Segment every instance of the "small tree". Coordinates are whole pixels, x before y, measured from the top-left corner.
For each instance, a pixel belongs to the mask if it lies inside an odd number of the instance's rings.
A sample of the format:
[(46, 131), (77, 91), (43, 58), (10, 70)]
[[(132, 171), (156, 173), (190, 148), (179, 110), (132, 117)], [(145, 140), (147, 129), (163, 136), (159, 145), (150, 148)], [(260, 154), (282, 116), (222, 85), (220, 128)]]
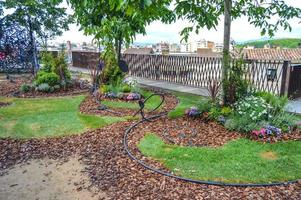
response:
[[(68, 30), (68, 24), (72, 22), (72, 18), (66, 14), (66, 9), (59, 6), (60, 3), (62, 3), (62, 0), (7, 0), (0, 4), (6, 9), (11, 9), (14, 11), (12, 13), (5, 16), (8, 21), (14, 22), (18, 22), (22, 26), (26, 27), (29, 31), (32, 55), (32, 62), (35, 73), (37, 69), (37, 54), (35, 44), (35, 37), (44, 41), (44, 44), (47, 48), (47, 40), (56, 36), (61, 35), (63, 30)], [(0, 12), (1, 14), (1, 7)]]
[[(230, 47), (230, 39), (231, 21), (243, 16), (247, 16), (249, 23), (257, 27), (261, 28), (261, 35), (268, 34), (271, 38), (280, 27), (291, 30), (291, 27), (288, 21), (294, 17), (301, 18), (301, 9), (290, 6), (281, 0), (223, 0), (225, 1), (217, 0), (176, 0), (176, 6), (175, 10), (179, 18), (185, 18), (194, 25), (184, 28), (181, 32), (182, 37), (187, 40), (190, 32), (194, 31), (198, 33), (200, 29), (205, 27), (210, 30), (218, 25), (221, 16), (224, 15), (224, 37), (223, 60), (223, 68), (222, 75), (223, 82), (228, 80), (228, 71), (230, 59), (229, 49)], [(223, 85), (223, 100), (225, 100), (225, 93), (227, 88)], [(272, 20), (273, 16), (276, 21)]]
[(94, 35), (95, 40), (100, 42), (101, 45), (105, 46), (105, 51), (102, 56), (106, 62), (106, 68), (111, 67), (113, 72), (121, 58), (121, 49), (123, 45), (128, 46), (133, 40), (136, 34), (145, 34), (145, 26), (155, 20), (161, 20), (165, 22), (171, 22), (174, 18), (172, 11), (170, 11), (168, 7), (172, 0), (149, 0), (147, 1), (143, 0), (139, 1), (135, 0), (126, 0), (122, 1), (110, 0), (69, 0), (73, 9), (74, 9), (76, 18), (78, 23), (87, 35)]

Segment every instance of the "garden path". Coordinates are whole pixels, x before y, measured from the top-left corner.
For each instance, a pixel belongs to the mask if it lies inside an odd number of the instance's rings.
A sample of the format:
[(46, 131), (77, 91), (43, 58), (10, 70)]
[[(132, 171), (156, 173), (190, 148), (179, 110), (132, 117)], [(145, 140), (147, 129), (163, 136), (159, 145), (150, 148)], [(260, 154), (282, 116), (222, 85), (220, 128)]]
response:
[[(204, 88), (194, 87), (173, 83), (172, 83), (164, 81), (154, 80), (136, 77), (131, 77), (136, 80), (137, 80), (138, 83), (142, 85), (151, 87), (174, 91), (187, 93), (199, 95), (204, 96), (208, 96), (208, 91)], [(301, 114), (301, 98), (289, 101), (289, 103), (287, 107), (287, 111), (299, 114)], [(69, 68), (73, 71), (76, 71), (89, 74), (89, 70), (87, 69), (75, 67), (73, 67)]]

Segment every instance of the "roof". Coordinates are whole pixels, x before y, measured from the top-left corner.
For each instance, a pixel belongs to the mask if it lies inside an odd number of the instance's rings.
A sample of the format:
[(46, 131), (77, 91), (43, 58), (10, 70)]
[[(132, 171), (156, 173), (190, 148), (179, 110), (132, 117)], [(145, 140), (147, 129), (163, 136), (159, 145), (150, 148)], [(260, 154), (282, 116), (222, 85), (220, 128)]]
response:
[(250, 60), (283, 60), (292, 61), (301, 60), (301, 48), (297, 48), (295, 49), (247, 49), (243, 50), (243, 57)]
[(198, 48), (197, 51), (197, 55), (201, 56), (202, 57), (222, 57), (222, 54), (215, 52), (211, 51), (213, 50), (209, 48)]
[(124, 52), (124, 54), (153, 54), (154, 52), (152, 48), (128, 48), (130, 49), (126, 49)]

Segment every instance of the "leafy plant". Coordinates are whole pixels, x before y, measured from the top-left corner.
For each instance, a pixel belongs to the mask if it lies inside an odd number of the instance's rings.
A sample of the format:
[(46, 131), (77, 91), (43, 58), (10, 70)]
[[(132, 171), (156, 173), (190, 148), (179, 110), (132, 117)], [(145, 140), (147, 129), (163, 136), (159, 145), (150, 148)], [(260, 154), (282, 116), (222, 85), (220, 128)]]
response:
[(262, 97), (265, 101), (267, 103), (272, 107), (270, 111), (272, 115), (277, 115), (277, 114), (285, 112), (285, 106), (286, 106), (288, 102), (288, 98), (284, 96), (277, 96), (268, 92), (258, 92), (254, 94), (257, 96)]
[(204, 113), (205, 112), (209, 112), (210, 110), (214, 105), (211, 101), (205, 100), (200, 100), (200, 102), (198, 102), (198, 106), (197, 106), (200, 112)]
[(50, 92), (51, 90), (51, 86), (50, 88), (49, 84), (45, 83), (41, 83), (43, 84), (40, 84), (37, 88), (38, 91), (43, 92)]
[(22, 84), (20, 88), (20, 90), (22, 93), (26, 93), (30, 91), (31, 90), (31, 86), (27, 84)]
[(224, 126), (229, 130), (236, 131), (244, 133), (252, 132), (251, 131), (260, 129), (264, 123), (265, 122), (259, 122), (261, 123), (255, 122), (248, 117), (242, 117), (239, 115), (232, 115), (231, 117), (227, 119)]
[(207, 89), (209, 96), (210, 97), (212, 102), (216, 102), (219, 94), (220, 90), (221, 83), (218, 80), (214, 79), (209, 79), (208, 83), (206, 84), (208, 84)]
[[(100, 74), (103, 67), (104, 66), (98, 66), (94, 65), (92, 66), (88, 66), (90, 78), (92, 83), (93, 90), (99, 89), (98, 88), (100, 84)], [(102, 65), (104, 64), (99, 64)]]
[(240, 60), (236, 60), (232, 61), (234, 62), (232, 66), (228, 68), (228, 78), (223, 81), (224, 95), (225, 93), (226, 103), (229, 104), (233, 104), (238, 100), (241, 98), (245, 97), (248, 93), (249, 89), (249, 85), (248, 81), (244, 79), (244, 77), (246, 73), (245, 67), (243, 59), (238, 59)]
[(60, 83), (59, 80), (59, 76), (53, 72), (47, 73), (49, 72), (39, 71), (36, 78), (36, 84), (39, 85), (45, 83), (49, 85), (50, 86), (58, 85)]
[(257, 122), (255, 121), (260, 121), (267, 120), (272, 117), (272, 116), (269, 111), (270, 111), (271, 107), (268, 103), (265, 102), (263, 98), (259, 97), (251, 96), (249, 96), (242, 99), (238, 102), (235, 104), (236, 110), (236, 114), (242, 117), (246, 117), (251, 120)]
[(293, 131), (291, 130), (297, 127), (296, 123), (298, 120), (294, 115), (286, 112), (282, 112), (284, 113), (280, 113), (274, 116), (270, 119), (270, 124), (279, 128), (283, 131), (281, 132), (287, 133), (291, 131)]
[(52, 72), (56, 73), (59, 77), (61, 82), (62, 81), (65, 81), (66, 83), (70, 81), (71, 77), (70, 70), (69, 72), (68, 65), (65, 58), (66, 56), (64, 52), (60, 52), (57, 57), (54, 57), (52, 68)]
[(122, 88), (122, 92), (127, 93), (131, 92), (132, 89), (130, 85), (126, 84), (124, 84)]
[(221, 115), (225, 117), (226, 117), (232, 114), (232, 112), (233, 112), (231, 108), (227, 106), (223, 107), (222, 107), (221, 111)]
[(218, 117), (222, 115), (221, 112), (221, 108), (217, 106), (212, 106), (210, 109), (209, 113), (208, 114), (208, 118), (212, 120), (217, 120), (218, 118)]

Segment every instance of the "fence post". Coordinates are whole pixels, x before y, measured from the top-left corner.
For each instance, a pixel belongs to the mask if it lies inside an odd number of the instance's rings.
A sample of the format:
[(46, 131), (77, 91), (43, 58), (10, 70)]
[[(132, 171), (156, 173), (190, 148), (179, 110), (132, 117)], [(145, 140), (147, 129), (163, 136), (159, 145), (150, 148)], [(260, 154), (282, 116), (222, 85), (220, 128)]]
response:
[(289, 87), (290, 77), (290, 70), (291, 72), (290, 62), (288, 61), (284, 61), (282, 71), (281, 89), (280, 94), (282, 96), (288, 96)]

